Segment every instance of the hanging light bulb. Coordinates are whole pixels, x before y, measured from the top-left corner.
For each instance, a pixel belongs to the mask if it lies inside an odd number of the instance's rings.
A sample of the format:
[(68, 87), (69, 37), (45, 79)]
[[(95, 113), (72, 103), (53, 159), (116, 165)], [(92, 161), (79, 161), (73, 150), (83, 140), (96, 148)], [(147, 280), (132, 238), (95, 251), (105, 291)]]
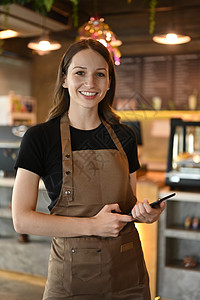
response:
[(28, 43), (27, 47), (35, 51), (37, 54), (42, 55), (48, 54), (51, 51), (57, 50), (61, 48), (61, 44), (57, 42), (53, 41), (51, 41), (47, 32), (45, 33), (43, 33), (40, 38), (33, 41), (29, 43)]
[(15, 37), (19, 35), (18, 32), (17, 32), (13, 30), (8, 29), (4, 30), (1, 30), (0, 33), (0, 39), (6, 39)]
[(118, 48), (122, 43), (121, 40), (118, 40), (115, 35), (111, 30), (108, 24), (104, 23), (104, 19), (102, 18), (97, 18), (91, 17), (89, 21), (82, 25), (79, 29), (79, 35), (76, 40), (81, 39), (90, 38), (95, 39), (102, 43), (112, 54), (116, 65), (120, 65), (120, 60), (121, 54)]
[(170, 29), (166, 34), (162, 34), (154, 35), (152, 39), (153, 39), (154, 42), (162, 44), (171, 45), (182, 44), (187, 43), (191, 41), (191, 37), (186, 35), (181, 34), (177, 34), (175, 28), (175, 22), (176, 18), (175, 13), (176, 9), (175, 8), (175, 1), (173, 0), (171, 0), (170, 12), (170, 16), (169, 17), (170, 21), (168, 25)]
[(191, 38), (188, 36), (178, 34), (171, 32), (166, 34), (161, 35), (157, 35), (153, 36), (153, 41), (162, 44), (168, 44), (170, 45), (181, 44), (190, 42)]

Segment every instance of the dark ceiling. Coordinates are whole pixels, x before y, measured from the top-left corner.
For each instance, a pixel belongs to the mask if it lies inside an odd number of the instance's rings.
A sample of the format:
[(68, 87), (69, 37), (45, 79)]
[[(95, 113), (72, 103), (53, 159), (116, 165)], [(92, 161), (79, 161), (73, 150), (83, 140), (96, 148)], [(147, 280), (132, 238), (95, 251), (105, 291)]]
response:
[[(200, 0), (158, 0), (155, 12), (155, 33), (165, 33), (168, 29), (172, 28), (178, 32), (183, 34), (190, 35), (192, 39), (190, 43), (183, 45), (172, 46), (160, 45), (152, 41), (152, 37), (149, 33), (149, 20), (150, 12), (148, 0), (134, 0), (130, 1), (126, 0), (79, 0), (78, 8), (79, 26), (88, 21), (91, 16), (96, 16), (103, 17), (112, 30), (123, 43), (120, 49), (123, 55), (138, 55), (168, 53), (182, 52), (187, 53), (196, 52), (200, 52)], [(73, 3), (69, 0), (59, 0), (54, 3), (51, 11), (48, 17), (55, 18), (61, 22), (70, 26), (67, 30), (54, 33), (52, 32), (53, 37), (63, 40), (67, 39), (74, 40), (77, 34), (77, 28), (74, 27), (72, 18), (73, 10)], [(10, 40), (7, 45), (12, 42)]]
[[(150, 15), (149, 2), (148, 0), (134, 0), (130, 1), (126, 0), (79, 0), (78, 12), (79, 20), (79, 25), (81, 25), (89, 20), (90, 17), (96, 15), (104, 18), (111, 28), (116, 34), (118, 38), (122, 40), (123, 44), (120, 48), (122, 52), (130, 53), (131, 52), (137, 52), (139, 49), (149, 47), (149, 51), (155, 52), (154, 48), (159, 48), (159, 46), (152, 41), (152, 37), (149, 33), (149, 19)], [(192, 41), (187, 45), (179, 45), (178, 48), (185, 46), (186, 51), (196, 51), (200, 50), (200, 0), (158, 0), (157, 3), (155, 17), (155, 33), (164, 33), (169, 29), (173, 27), (177, 32), (192, 36)], [(54, 3), (53, 10), (56, 8), (62, 11), (67, 11), (72, 15), (72, 1), (60, 0)], [(75, 37), (77, 31), (69, 30), (68, 33)]]

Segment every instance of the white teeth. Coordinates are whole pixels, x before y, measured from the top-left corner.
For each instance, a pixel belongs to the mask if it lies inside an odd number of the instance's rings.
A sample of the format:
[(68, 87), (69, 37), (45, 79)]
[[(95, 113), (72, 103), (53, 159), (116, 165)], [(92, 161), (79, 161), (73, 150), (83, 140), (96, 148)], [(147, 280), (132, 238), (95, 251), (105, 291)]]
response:
[(96, 92), (87, 92), (81, 91), (80, 93), (86, 96), (92, 96), (96, 95)]

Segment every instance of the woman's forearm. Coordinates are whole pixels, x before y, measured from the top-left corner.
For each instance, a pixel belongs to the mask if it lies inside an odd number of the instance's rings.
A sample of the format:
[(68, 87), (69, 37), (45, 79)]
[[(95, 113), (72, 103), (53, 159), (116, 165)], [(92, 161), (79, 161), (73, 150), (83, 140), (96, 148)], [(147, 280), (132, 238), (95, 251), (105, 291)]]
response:
[(18, 215), (13, 214), (13, 219), (14, 227), (17, 232), (21, 234), (28, 234), (46, 236), (67, 237), (71, 237), (82, 236), (87, 235), (88, 236), (93, 234), (92, 230), (93, 226), (93, 222), (92, 218), (85, 218), (69, 217), (53, 215), (49, 215), (41, 212), (35, 211), (31, 211)]

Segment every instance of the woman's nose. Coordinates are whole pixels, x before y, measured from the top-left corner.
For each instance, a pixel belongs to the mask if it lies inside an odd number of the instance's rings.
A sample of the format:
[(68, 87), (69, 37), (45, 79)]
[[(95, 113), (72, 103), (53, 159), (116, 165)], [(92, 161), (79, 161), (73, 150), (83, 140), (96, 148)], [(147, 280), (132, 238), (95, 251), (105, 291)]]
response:
[(91, 88), (92, 87), (94, 86), (94, 77), (92, 76), (87, 76), (85, 80), (85, 84), (86, 86)]

